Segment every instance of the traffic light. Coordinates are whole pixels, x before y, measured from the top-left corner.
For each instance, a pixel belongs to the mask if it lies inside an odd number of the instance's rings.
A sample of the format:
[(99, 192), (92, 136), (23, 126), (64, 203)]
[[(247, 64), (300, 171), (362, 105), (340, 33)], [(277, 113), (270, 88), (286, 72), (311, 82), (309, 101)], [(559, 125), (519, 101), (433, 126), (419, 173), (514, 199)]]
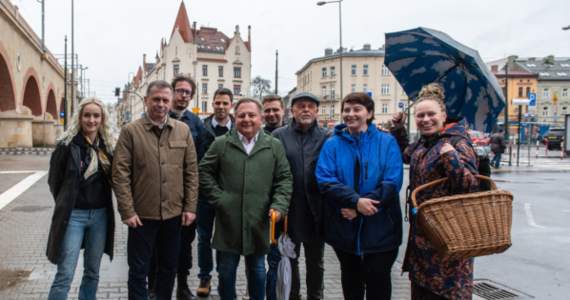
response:
[(115, 96), (118, 97), (120, 96), (120, 88), (116, 87), (118, 88), (115, 88)]

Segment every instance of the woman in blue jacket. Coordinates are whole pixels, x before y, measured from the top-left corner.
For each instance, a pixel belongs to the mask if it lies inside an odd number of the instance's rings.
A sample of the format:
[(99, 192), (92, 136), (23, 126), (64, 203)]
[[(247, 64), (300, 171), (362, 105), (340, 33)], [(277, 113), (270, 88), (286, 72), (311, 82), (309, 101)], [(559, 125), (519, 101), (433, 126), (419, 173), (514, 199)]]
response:
[(321, 193), (325, 196), (324, 212), (325, 226), (325, 242), (333, 247), (340, 262), (343, 293), (345, 299), (363, 299), (366, 291), (366, 299), (391, 299), (391, 270), (402, 241), (402, 220), (399, 196), (403, 178), (403, 166), (400, 151), (396, 140), (390, 135), (380, 131), (371, 123), (374, 118), (374, 101), (365, 93), (351, 93), (345, 97), (342, 103), (342, 116), (345, 123), (335, 127), (335, 135), (324, 144), (318, 163), (316, 173)]

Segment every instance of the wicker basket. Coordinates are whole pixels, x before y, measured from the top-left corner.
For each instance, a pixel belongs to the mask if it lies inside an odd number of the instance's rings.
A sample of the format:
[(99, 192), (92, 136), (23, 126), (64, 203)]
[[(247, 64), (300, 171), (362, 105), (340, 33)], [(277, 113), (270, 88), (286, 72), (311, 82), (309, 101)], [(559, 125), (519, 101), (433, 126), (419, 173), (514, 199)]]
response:
[(434, 246), (436, 250), (441, 256), (441, 260), (446, 261), (492, 254), (501, 253), (508, 249), (511, 245), (512, 207), (513, 196), (509, 191), (499, 190), (493, 180), (488, 177), (476, 175), (477, 179), (490, 181), (493, 190), (460, 195), (448, 196), (427, 201), (417, 206), (416, 196), (419, 191), (447, 180), (446, 177), (421, 186), (414, 190), (412, 194), (412, 205), (418, 208), (416, 215), (418, 224)]

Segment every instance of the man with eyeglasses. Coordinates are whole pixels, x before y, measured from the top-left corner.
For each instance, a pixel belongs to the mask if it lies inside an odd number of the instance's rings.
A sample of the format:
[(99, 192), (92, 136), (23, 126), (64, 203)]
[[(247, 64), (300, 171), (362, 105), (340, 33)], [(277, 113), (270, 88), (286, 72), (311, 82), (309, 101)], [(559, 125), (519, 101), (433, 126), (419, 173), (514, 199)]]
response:
[[(199, 117), (188, 109), (189, 104), (195, 94), (196, 84), (188, 75), (183, 74), (179, 74), (173, 77), (171, 84), (173, 88), (173, 102), (169, 114), (170, 117), (186, 124), (189, 126), (196, 149), (197, 158), (199, 163), (204, 155), (204, 135), (205, 133), (203, 125)], [(188, 278), (192, 264), (192, 243), (196, 236), (197, 223), (193, 222), (190, 226), (183, 227), (181, 234), (177, 276), (177, 289), (176, 298), (180, 300), (193, 300), (197, 299), (190, 290), (188, 284)], [(151, 268), (148, 275), (149, 279), (149, 298), (153, 297), (155, 268), (153, 263), (151, 263)]]

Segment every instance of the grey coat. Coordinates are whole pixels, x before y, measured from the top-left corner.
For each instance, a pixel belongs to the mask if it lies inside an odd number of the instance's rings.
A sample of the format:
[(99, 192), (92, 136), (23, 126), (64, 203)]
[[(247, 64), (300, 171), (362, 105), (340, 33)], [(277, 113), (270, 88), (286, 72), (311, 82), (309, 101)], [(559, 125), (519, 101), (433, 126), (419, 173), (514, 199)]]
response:
[(318, 127), (316, 120), (308, 131), (302, 131), (295, 123), (295, 118), (291, 123), (275, 130), (272, 135), (281, 141), (287, 157), (293, 177), (293, 192), (289, 209), (288, 233), (294, 243), (314, 241), (315, 238), (323, 239), (324, 235), (323, 220), (323, 198), (320, 192), (315, 174), (316, 167), (322, 147), (327, 139), (333, 136), (333, 131), (324, 128)]

